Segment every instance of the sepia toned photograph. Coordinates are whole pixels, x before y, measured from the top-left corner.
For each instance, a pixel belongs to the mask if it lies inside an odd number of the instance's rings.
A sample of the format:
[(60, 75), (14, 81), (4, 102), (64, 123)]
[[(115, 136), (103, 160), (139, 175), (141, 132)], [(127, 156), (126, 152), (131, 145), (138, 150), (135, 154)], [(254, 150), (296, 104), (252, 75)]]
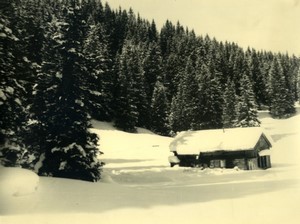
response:
[(251, 224), (300, 224), (300, 31), (300, 0), (55, 0), (0, 0), (0, 224), (119, 224), (192, 224), (196, 223)]

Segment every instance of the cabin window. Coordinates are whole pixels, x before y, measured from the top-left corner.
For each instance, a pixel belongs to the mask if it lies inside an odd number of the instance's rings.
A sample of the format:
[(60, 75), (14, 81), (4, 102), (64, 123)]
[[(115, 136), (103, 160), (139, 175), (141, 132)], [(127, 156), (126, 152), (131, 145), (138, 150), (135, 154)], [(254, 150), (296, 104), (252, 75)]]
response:
[(234, 168), (235, 164), (234, 165), (234, 160), (232, 159), (227, 159), (226, 162), (226, 168)]
[(225, 168), (226, 166), (226, 161), (224, 160), (220, 160), (220, 166), (221, 168)]
[(248, 162), (247, 166), (248, 164), (248, 170), (255, 170), (257, 167), (257, 160), (255, 159), (250, 159), (246, 162)]

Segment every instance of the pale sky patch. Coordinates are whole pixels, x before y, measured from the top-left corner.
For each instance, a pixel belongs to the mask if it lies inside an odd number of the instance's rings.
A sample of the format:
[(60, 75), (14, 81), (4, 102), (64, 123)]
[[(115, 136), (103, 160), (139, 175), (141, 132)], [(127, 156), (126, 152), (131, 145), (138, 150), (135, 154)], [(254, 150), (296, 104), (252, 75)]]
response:
[(246, 48), (249, 46), (259, 50), (270, 50), (274, 52), (279, 52), (293, 54), (300, 56), (300, 0), (107, 0), (110, 6), (114, 9), (120, 6), (124, 9), (132, 8), (136, 14), (139, 13), (141, 17), (150, 20), (154, 19), (159, 30), (168, 18), (174, 25), (179, 21), (184, 26), (190, 29), (194, 29), (197, 35), (208, 35), (222, 41), (236, 42), (242, 47)]

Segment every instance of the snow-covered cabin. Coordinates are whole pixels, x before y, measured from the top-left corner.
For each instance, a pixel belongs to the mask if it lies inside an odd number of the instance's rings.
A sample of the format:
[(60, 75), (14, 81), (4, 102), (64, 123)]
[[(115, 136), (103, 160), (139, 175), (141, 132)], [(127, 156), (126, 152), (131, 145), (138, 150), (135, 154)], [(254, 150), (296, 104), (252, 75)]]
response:
[(181, 166), (192, 166), (213, 167), (230, 168), (237, 167), (245, 170), (260, 169), (258, 168), (266, 169), (271, 167), (270, 150), (272, 146), (272, 139), (266, 135), (261, 128), (255, 127), (250, 127), (248, 128), (214, 129), (212, 130), (190, 131), (180, 132), (170, 144), (170, 151), (174, 153), (174, 156), (170, 156), (169, 159), (171, 166), (178, 164)]

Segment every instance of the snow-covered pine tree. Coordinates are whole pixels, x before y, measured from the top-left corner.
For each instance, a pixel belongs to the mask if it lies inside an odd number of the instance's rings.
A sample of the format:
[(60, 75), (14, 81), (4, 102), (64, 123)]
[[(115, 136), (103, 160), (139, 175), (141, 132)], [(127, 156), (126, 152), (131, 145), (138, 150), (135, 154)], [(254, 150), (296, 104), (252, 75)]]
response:
[(162, 135), (168, 135), (169, 133), (168, 120), (168, 105), (166, 93), (165, 88), (161, 82), (157, 81), (155, 85), (152, 99), (151, 108), (151, 130), (152, 130), (156, 133)]
[(115, 125), (122, 130), (127, 131), (134, 132), (136, 126), (145, 127), (149, 127), (150, 117), (150, 102), (148, 102), (147, 97), (145, 90), (145, 82), (141, 60), (140, 50), (139, 46), (136, 46), (131, 40), (126, 40), (123, 47), (122, 52), (117, 62), (119, 66), (117, 67), (118, 76), (115, 94)]
[(148, 41), (151, 43), (157, 43), (158, 41), (158, 32), (156, 26), (156, 24), (154, 20), (153, 21), (152, 19), (151, 24), (148, 28)]
[(132, 75), (133, 99), (137, 107), (138, 115), (138, 120), (137, 125), (140, 127), (149, 128), (150, 126), (150, 119), (151, 101), (152, 100), (148, 101), (146, 90), (146, 82), (144, 74), (143, 66), (142, 62), (143, 54), (145, 48), (144, 47), (139, 45), (140, 46), (135, 46), (129, 54), (129, 61), (128, 66)]
[(199, 124), (199, 120), (197, 120), (200, 108), (199, 93), (199, 84), (195, 70), (195, 61), (190, 57), (188, 61), (182, 78), (179, 83), (178, 90), (176, 95), (172, 101), (169, 119), (171, 128), (173, 132), (182, 131), (192, 129), (198, 129), (197, 126)]
[(196, 55), (192, 54), (188, 59), (184, 75), (179, 85), (180, 85), (179, 88), (183, 88), (183, 94), (182, 96), (183, 98), (181, 102), (184, 104), (180, 106), (183, 107), (184, 124), (185, 124), (184, 130), (192, 129), (195, 130), (199, 129), (199, 123), (200, 125), (199, 117), (199, 113), (201, 106), (200, 102), (199, 81), (198, 73), (196, 72), (196, 68), (195, 66), (197, 58), (192, 57)]
[(274, 57), (271, 68), (270, 67), (269, 74), (270, 79), (269, 84), (269, 93), (271, 102), (270, 103), (270, 114), (275, 117), (278, 118), (283, 118), (295, 112), (293, 97), (288, 88), (286, 79), (283, 70), (280, 59), (278, 57)]
[[(44, 32), (45, 24), (50, 21), (50, 15), (54, 9), (50, 8), (50, 3), (45, 1), (28, 1), (20, 0), (22, 1), (17, 1), (18, 7), (15, 13), (18, 14), (15, 22), (14, 29), (19, 37), (18, 46), (19, 55), (23, 58), (24, 63), (16, 62), (19, 66), (16, 72), (19, 74), (18, 79), (20, 83), (24, 86), (25, 93), (23, 95), (23, 105), (26, 106), (26, 110), (29, 110), (33, 102), (33, 89), (36, 85), (38, 75), (41, 71), (41, 67), (43, 52), (42, 50), (45, 42)], [(26, 149), (26, 155), (27, 159), (22, 162), (22, 167), (33, 169), (35, 163), (39, 156), (39, 152), (35, 150), (32, 144), (33, 137), (29, 127), (32, 125), (32, 120), (28, 119), (31, 117), (28, 112), (27, 122), (23, 131), (22, 134)]]
[(173, 25), (171, 21), (167, 20), (166, 22), (161, 29), (159, 41), (162, 54), (163, 58), (165, 58), (172, 53), (172, 49), (171, 49), (174, 42), (174, 38), (176, 30), (174, 25)]
[(36, 130), (35, 136), (38, 136), (41, 155), (40, 160), (36, 167), (40, 175), (48, 175), (52, 176), (79, 179), (91, 181), (96, 181), (100, 179), (101, 168), (102, 164), (98, 160), (97, 155), (100, 153), (97, 147), (98, 138), (96, 134), (90, 133), (88, 129), (90, 127), (87, 109), (84, 103), (84, 99), (86, 95), (85, 80), (89, 74), (86, 71), (84, 60), (82, 47), (83, 43), (83, 32), (86, 28), (86, 23), (81, 17), (81, 1), (77, 0), (72, 0), (66, 5), (62, 11), (62, 18), (56, 19), (54, 18), (49, 27), (47, 49), (42, 67), (42, 72), (39, 76), (39, 80), (36, 90), (36, 100), (32, 107), (37, 123), (33, 130)]
[(241, 95), (240, 90), (242, 89), (241, 86), (241, 82), (242, 76), (246, 67), (247, 67), (244, 54), (243, 49), (242, 49), (236, 45), (234, 45), (231, 53), (232, 55), (230, 61), (231, 67), (232, 65), (232, 69), (230, 72), (231, 79), (234, 83), (236, 87), (236, 91), (237, 95)]
[(19, 49), (20, 45), (20, 39), (16, 36), (17, 32), (13, 30), (13, 21), (17, 20), (18, 16), (16, 13), (18, 5), (13, 1), (9, 1), (7, 2), (1, 2), (0, 13), (0, 94), (0, 109), (1, 113), (0, 118), (0, 164), (7, 166), (22, 166), (27, 159), (27, 151), (24, 146), (24, 141), (22, 133), (24, 132), (26, 124), (27, 111), (24, 97), (27, 93), (25, 88), (26, 76), (29, 67), (26, 58), (24, 57)]
[(262, 70), (260, 67), (261, 61), (260, 63), (259, 58), (257, 53), (253, 48), (252, 50), (248, 49), (245, 60), (247, 61), (247, 67), (249, 71), (250, 77), (253, 83), (253, 91), (255, 95), (255, 98), (259, 108), (267, 104), (267, 94), (266, 77), (263, 77)]
[(241, 95), (238, 104), (238, 117), (237, 122), (235, 126), (238, 127), (256, 127), (260, 126), (260, 122), (258, 118), (257, 103), (256, 105), (255, 97), (252, 86), (252, 84), (250, 81), (248, 76), (244, 73), (240, 82), (241, 82), (241, 86), (240, 91)]
[(125, 131), (134, 132), (136, 131), (136, 126), (138, 122), (138, 118), (139, 114), (138, 113), (136, 104), (132, 96), (133, 94), (133, 78), (127, 61), (129, 60), (127, 51), (131, 50), (127, 43), (123, 48), (122, 54), (117, 56), (116, 65), (115, 71), (117, 72), (117, 81), (115, 89), (114, 101), (115, 121), (115, 126)]
[(157, 43), (152, 43), (151, 42), (146, 50), (145, 60), (144, 58), (143, 65), (144, 74), (146, 85), (146, 92), (148, 101), (151, 102), (151, 99), (153, 95), (154, 87), (156, 83), (158, 77), (163, 77), (162, 62), (161, 53)]
[(299, 100), (299, 93), (297, 89), (297, 88), (299, 84), (298, 78), (300, 65), (300, 61), (294, 54), (290, 60), (290, 70), (289, 68), (290, 76), (291, 88), (293, 96), (293, 98), (295, 102)]
[(183, 98), (183, 88), (178, 87), (180, 88), (179, 89), (177, 93), (173, 98), (171, 104), (170, 112), (168, 117), (169, 125), (171, 130), (170, 134), (173, 135), (180, 131), (187, 130), (186, 128), (186, 124), (184, 119), (183, 106), (184, 105)]
[(210, 69), (207, 65), (203, 64), (201, 69), (200, 84), (200, 107), (198, 111), (199, 115), (199, 124), (198, 129), (207, 129), (222, 128), (222, 117), (223, 107), (222, 109), (223, 101), (223, 96), (220, 83), (216, 75), (211, 73)]
[(296, 56), (294, 57), (295, 61), (295, 66), (294, 70), (295, 74), (295, 84), (294, 82), (295, 88), (295, 100), (299, 102), (300, 100), (300, 94), (299, 90), (300, 82), (299, 78), (300, 74), (300, 57), (296, 57)]
[(223, 115), (223, 127), (226, 128), (232, 128), (236, 122), (237, 120), (237, 96), (236, 96), (234, 83), (229, 79), (228, 79), (224, 93)]
[(167, 96), (169, 101), (171, 102), (173, 97), (175, 96), (178, 90), (179, 82), (180, 84), (181, 75), (184, 71), (184, 69), (182, 64), (181, 62), (180, 64), (179, 55), (173, 53), (169, 55), (168, 56), (163, 64), (163, 68), (165, 76), (165, 79), (164, 84), (167, 89)]
[(113, 77), (111, 69), (111, 62), (108, 51), (107, 42), (107, 38), (104, 32), (103, 24), (99, 23), (94, 24), (92, 20), (90, 26), (84, 42), (84, 53), (86, 60), (86, 64), (88, 71), (89, 75), (86, 80), (86, 95), (84, 103), (87, 107), (89, 112), (93, 118), (100, 120), (104, 120), (108, 121), (112, 119), (113, 115), (112, 103), (113, 85)]

